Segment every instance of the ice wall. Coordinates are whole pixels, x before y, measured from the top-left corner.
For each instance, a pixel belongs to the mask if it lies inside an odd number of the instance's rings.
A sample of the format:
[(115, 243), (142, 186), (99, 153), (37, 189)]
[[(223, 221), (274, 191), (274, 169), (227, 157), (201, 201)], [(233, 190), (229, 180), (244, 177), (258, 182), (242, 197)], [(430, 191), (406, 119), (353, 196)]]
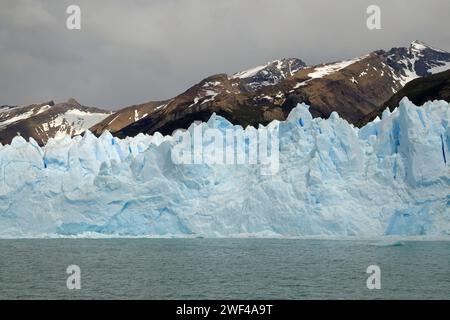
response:
[[(280, 161), (278, 174), (261, 175), (257, 165), (175, 165), (171, 159), (171, 149), (176, 141), (171, 137), (142, 135), (121, 140), (106, 132), (99, 139), (89, 133), (83, 136), (50, 141), (41, 149), (34, 140), (28, 142), (17, 136), (10, 145), (0, 146), (0, 237), (15, 237), (63, 235), (182, 236), (340, 236), (373, 237), (388, 235), (450, 236), (450, 105), (443, 101), (429, 102), (418, 108), (405, 98), (394, 112), (385, 111), (382, 117), (360, 129), (354, 128), (334, 112), (329, 119), (312, 118), (306, 105), (298, 105), (284, 122), (274, 121), (267, 127), (278, 130), (280, 141)], [(238, 129), (221, 117), (214, 115), (202, 128)]]

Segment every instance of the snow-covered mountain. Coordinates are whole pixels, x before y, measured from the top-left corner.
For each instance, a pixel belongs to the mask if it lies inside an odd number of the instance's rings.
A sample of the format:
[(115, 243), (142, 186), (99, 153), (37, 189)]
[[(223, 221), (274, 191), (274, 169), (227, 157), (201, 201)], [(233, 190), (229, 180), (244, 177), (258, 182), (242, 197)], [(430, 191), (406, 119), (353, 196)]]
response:
[[(54, 235), (87, 236), (228, 236), (334, 236), (377, 237), (385, 235), (450, 237), (450, 209), (449, 205), (450, 171), (450, 104), (444, 101), (429, 102), (418, 108), (405, 98), (393, 112), (386, 110), (382, 117), (358, 130), (333, 112), (329, 119), (312, 118), (307, 105), (299, 105), (291, 111), (285, 122), (272, 121), (266, 129), (279, 135), (279, 170), (273, 175), (261, 175), (260, 167), (253, 165), (181, 165), (173, 163), (171, 155), (177, 139), (157, 134), (151, 136), (142, 134), (122, 140), (105, 132), (98, 138), (91, 134), (49, 141), (42, 149), (34, 140), (27, 142), (21, 137), (15, 137), (10, 145), (0, 147), (0, 237), (29, 237)], [(213, 128), (221, 131), (230, 130), (234, 133), (243, 129), (214, 114), (206, 123), (191, 125), (187, 134)], [(255, 128), (247, 127), (246, 132), (256, 132)]]
[[(308, 103), (311, 107), (310, 111), (313, 116), (327, 118), (333, 111), (337, 111), (343, 118), (354, 124), (360, 123), (369, 114), (382, 105), (411, 80), (450, 69), (450, 53), (428, 46), (421, 42), (413, 41), (408, 48), (394, 48), (388, 51), (379, 50), (363, 56), (347, 60), (313, 66), (308, 66), (300, 59), (288, 59), (276, 60), (232, 75), (220, 74), (208, 77), (179, 95), (164, 102), (152, 103), (152, 108), (141, 112), (136, 108), (130, 107), (119, 111), (91, 129), (98, 136), (106, 129), (119, 137), (132, 136), (142, 133), (153, 133), (157, 131), (167, 135), (179, 128), (187, 128), (193, 121), (207, 121), (213, 112), (217, 113), (235, 124), (250, 125), (266, 124), (273, 120), (284, 120), (292, 108), (299, 103)], [(137, 122), (130, 113), (131, 109), (139, 114)]]
[(135, 136), (141, 133), (150, 133), (159, 132), (166, 135), (180, 128), (186, 128), (195, 121), (207, 121), (213, 113), (220, 115), (232, 122), (243, 126), (265, 124), (273, 120), (284, 120), (292, 109), (299, 103), (308, 103), (312, 117), (328, 118), (334, 110), (352, 124), (363, 125), (371, 120), (370, 116), (382, 106), (411, 80), (444, 71), (450, 69), (450, 53), (427, 45), (419, 41), (413, 41), (408, 47), (391, 49), (387, 51), (380, 50), (352, 59), (312, 66), (306, 65), (302, 60), (294, 58), (275, 60), (253, 68), (230, 75), (224, 74), (217, 74), (204, 79), (184, 92), (172, 98), (162, 101), (154, 101), (126, 107), (114, 112), (110, 112), (93, 108), (83, 107), (73, 100), (58, 105), (46, 104), (33, 105), (25, 107), (1, 107), (0, 112), (0, 143), (9, 143), (18, 132), (25, 138), (32, 137), (41, 145), (52, 137), (60, 137), (65, 134), (74, 135), (88, 128), (98, 137), (106, 130), (119, 137)]
[(409, 48), (394, 48), (387, 52), (379, 52), (380, 55), (387, 60), (387, 64), (394, 69), (398, 80), (402, 86), (416, 78), (438, 73), (450, 69), (449, 53), (439, 49), (429, 46), (417, 40), (412, 42)]
[(265, 86), (276, 85), (281, 81), (291, 76), (301, 69), (307, 66), (305, 63), (299, 59), (293, 58), (287, 58), (285, 59), (277, 60), (269, 62), (267, 64), (236, 73), (229, 78), (234, 79), (240, 79), (241, 85), (246, 89), (250, 91), (255, 91)]
[(19, 134), (27, 139), (31, 137), (35, 139), (39, 144), (45, 144), (49, 138), (60, 138), (66, 135), (75, 135), (80, 134), (102, 120), (109, 116), (111, 112), (95, 108), (82, 106), (75, 99), (69, 99), (68, 101), (56, 104), (52, 101), (46, 103), (23, 106), (4, 106), (0, 108), (0, 142), (4, 144), (9, 143), (13, 138)]

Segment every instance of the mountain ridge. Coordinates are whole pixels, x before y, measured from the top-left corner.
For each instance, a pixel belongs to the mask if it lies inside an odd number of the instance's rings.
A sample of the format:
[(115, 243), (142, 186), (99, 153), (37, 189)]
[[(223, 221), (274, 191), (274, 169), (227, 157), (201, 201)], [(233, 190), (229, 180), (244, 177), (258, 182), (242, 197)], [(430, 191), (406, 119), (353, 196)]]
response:
[[(185, 128), (195, 121), (206, 121), (213, 112), (225, 117), (233, 123), (243, 125), (266, 124), (272, 120), (283, 120), (297, 103), (305, 102), (311, 105), (310, 110), (314, 117), (329, 117), (332, 111), (336, 111), (349, 122), (355, 124), (386, 101), (407, 83), (415, 79), (450, 67), (450, 54), (440, 49), (436, 49), (416, 40), (412, 42), (408, 48), (393, 48), (387, 51), (379, 50), (353, 59), (311, 66), (302, 63), (293, 73), (270, 84), (264, 82), (260, 85), (249, 88), (246, 84), (254, 82), (252, 78), (240, 84), (239, 79), (244, 75), (253, 77), (265, 71), (264, 67), (277, 65), (284, 60), (275, 60), (264, 65), (236, 73), (230, 76), (220, 74), (206, 78), (171, 100), (172, 102), (168, 107), (147, 116), (113, 133), (121, 137), (132, 136), (142, 132), (151, 134), (157, 131), (167, 135), (177, 128)], [(223, 77), (214, 83), (217, 90), (204, 94), (201, 88), (208, 79)], [(101, 134), (95, 127), (91, 128), (96, 135)]]
[(64, 102), (56, 103), (52, 100), (44, 103), (21, 106), (4, 106), (0, 108), (0, 142), (4, 144), (9, 143), (15, 136), (20, 135), (28, 139), (33, 138), (40, 145), (44, 144), (51, 138), (57, 138), (66, 134), (73, 135), (80, 134), (112, 113), (112, 112), (93, 107), (84, 106), (74, 99), (71, 98)]
[[(164, 135), (171, 134), (174, 130), (187, 128), (194, 121), (207, 121), (213, 112), (222, 116), (233, 123), (244, 126), (251, 125), (266, 124), (273, 120), (284, 120), (292, 108), (299, 103), (306, 103), (310, 105), (310, 112), (315, 117), (328, 118), (333, 111), (337, 111), (346, 121), (359, 126), (363, 125), (366, 118), (412, 80), (450, 69), (450, 53), (427, 45), (415, 39), (409, 46), (376, 51), (351, 59), (309, 66), (299, 58), (287, 58), (274, 60), (258, 66), (229, 75), (224, 73), (208, 76), (176, 96), (165, 100), (151, 101), (125, 107), (115, 111), (108, 111), (95, 108), (82, 106), (73, 98), (61, 104), (88, 113), (97, 114), (88, 121), (73, 121), (72, 117), (67, 121), (62, 121), (64, 108), (52, 101), (47, 104), (39, 104), (22, 107), (4, 106), (0, 108), (0, 143), (9, 143), (18, 131), (25, 138), (33, 137), (40, 144), (44, 144), (50, 138), (65, 134), (79, 134), (88, 129), (99, 137), (106, 130), (119, 137), (134, 136), (140, 133), (153, 133), (158, 131)], [(24, 116), (15, 111), (20, 111), (25, 114), (34, 108), (50, 108), (60, 111), (57, 115), (44, 109), (39, 115)], [(58, 126), (53, 123), (53, 119), (58, 119)], [(52, 130), (44, 130), (52, 124)], [(9, 119), (17, 117), (15, 122)]]

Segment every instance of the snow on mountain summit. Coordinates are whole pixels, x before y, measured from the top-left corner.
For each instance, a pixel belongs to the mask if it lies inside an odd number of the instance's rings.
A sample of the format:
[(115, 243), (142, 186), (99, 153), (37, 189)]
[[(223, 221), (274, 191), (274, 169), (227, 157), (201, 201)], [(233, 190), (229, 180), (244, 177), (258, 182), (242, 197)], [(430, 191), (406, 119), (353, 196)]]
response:
[(20, 134), (26, 138), (32, 137), (40, 144), (45, 144), (49, 138), (61, 138), (67, 135), (74, 135), (79, 134), (109, 116), (111, 112), (106, 111), (95, 108), (82, 106), (73, 98), (65, 102), (56, 104), (52, 101), (47, 103), (17, 107), (6, 107), (0, 108), (0, 140), (4, 143), (9, 143), (16, 135)]
[(410, 47), (411, 50), (420, 52), (428, 49), (433, 51), (443, 53), (447, 53), (447, 52), (441, 49), (436, 48), (429, 45), (419, 40), (415, 40), (411, 42)]
[(450, 53), (444, 51), (430, 46), (421, 41), (415, 40), (410, 44), (409, 48), (394, 48), (381, 54), (383, 56), (387, 59), (387, 63), (393, 70), (396, 74), (395, 79), (400, 81), (401, 85), (403, 86), (407, 83), (417, 78), (437, 73), (450, 69)]
[(274, 85), (280, 82), (281, 80), (293, 75), (297, 71), (307, 66), (302, 60), (295, 58), (286, 58), (284, 59), (271, 61), (264, 65), (259, 66), (233, 74), (229, 79), (239, 79), (251, 90), (256, 90), (265, 86)]

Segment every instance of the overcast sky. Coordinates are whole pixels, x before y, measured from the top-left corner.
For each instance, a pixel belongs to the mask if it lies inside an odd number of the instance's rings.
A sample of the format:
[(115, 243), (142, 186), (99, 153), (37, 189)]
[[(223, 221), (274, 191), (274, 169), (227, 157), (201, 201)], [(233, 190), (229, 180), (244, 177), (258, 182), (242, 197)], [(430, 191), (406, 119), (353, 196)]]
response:
[[(412, 40), (419, 39), (433, 46), (450, 51), (450, 34), (448, 24), (450, 1), (446, 0), (308, 0), (134, 0), (130, 1), (116, 0), (0, 0), (0, 104), (17, 105), (51, 100), (62, 101), (74, 96), (82, 104), (113, 109), (146, 101), (170, 98), (209, 75), (220, 73), (232, 73), (282, 57), (298, 57), (310, 65), (353, 57), (375, 50), (408, 45)], [(66, 25), (66, 8), (73, 3), (81, 7), (82, 30), (67, 30)], [(366, 9), (372, 3), (381, 7), (381, 30), (368, 30), (366, 26)]]

